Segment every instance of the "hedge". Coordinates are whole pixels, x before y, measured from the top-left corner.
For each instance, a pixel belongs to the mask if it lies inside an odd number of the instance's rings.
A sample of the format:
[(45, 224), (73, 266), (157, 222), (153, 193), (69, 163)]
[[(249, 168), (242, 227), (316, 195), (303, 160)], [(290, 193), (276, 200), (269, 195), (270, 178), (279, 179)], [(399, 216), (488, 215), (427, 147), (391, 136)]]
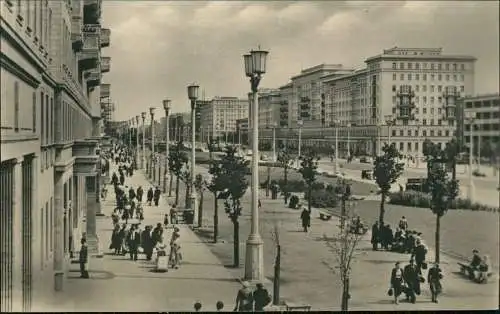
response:
[[(429, 194), (424, 193), (416, 191), (405, 191), (403, 192), (397, 192), (389, 194), (389, 203), (395, 205), (410, 206), (424, 208), (430, 208), (431, 204), (431, 198)], [(457, 198), (451, 202), (449, 209), (467, 209), (475, 211), (481, 211), (496, 212), (500, 209), (485, 205), (477, 203), (473, 203), (468, 199)]]
[[(337, 207), (338, 205), (338, 198), (336, 194), (331, 191), (324, 189), (316, 189), (318, 190), (313, 190), (311, 194), (311, 206), (315, 208), (328, 208)], [(304, 198), (307, 203), (308, 199), (308, 193), (305, 193)]]

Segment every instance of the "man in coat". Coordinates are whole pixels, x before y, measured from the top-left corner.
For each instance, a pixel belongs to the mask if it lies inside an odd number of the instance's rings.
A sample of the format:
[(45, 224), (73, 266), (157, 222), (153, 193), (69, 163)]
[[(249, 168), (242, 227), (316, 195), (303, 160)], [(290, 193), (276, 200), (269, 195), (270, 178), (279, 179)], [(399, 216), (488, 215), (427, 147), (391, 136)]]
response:
[(135, 261), (137, 260), (138, 250), (140, 243), (141, 240), (140, 235), (137, 229), (138, 229), (137, 225), (132, 225), (130, 231), (128, 235), (128, 243), (130, 255), (130, 259)]
[(154, 200), (155, 206), (158, 206), (159, 204), (159, 200), (161, 195), (161, 191), (158, 186), (155, 188), (154, 195)]
[(137, 188), (136, 197), (139, 202), (142, 202), (143, 192), (144, 194), (142, 187), (143, 186), (140, 186)]
[(403, 273), (403, 277), (405, 282), (406, 282), (407, 288), (405, 292), (408, 300), (412, 303), (416, 303), (416, 295), (420, 295), (420, 276), (414, 260), (412, 257), (409, 264), (405, 266)]
[(378, 250), (378, 245), (380, 237), (380, 232), (379, 223), (377, 220), (373, 225), (372, 227), (371, 240), (373, 250)]
[(150, 187), (147, 193), (147, 202), (150, 207), (151, 205), (151, 203), (153, 199), (154, 195), (153, 189), (154, 188)]
[(141, 244), (145, 254), (148, 261), (151, 260), (154, 246), (152, 237), (151, 232), (151, 226), (146, 226), (145, 230), (142, 232), (141, 237)]
[(85, 278), (85, 279), (89, 278), (88, 269), (87, 271), (88, 255), (88, 249), (87, 245), (86, 240), (87, 239), (83, 238), (81, 240), (81, 247), (79, 255), (79, 259), (80, 271), (81, 275), (80, 278)]
[(419, 274), (422, 274), (421, 270), (423, 269), (425, 262), (427, 251), (427, 249), (420, 239), (417, 239), (415, 248), (413, 250), (412, 255), (415, 260), (417, 268)]
[(442, 272), (438, 264), (436, 263), (433, 267), (429, 269), (428, 274), (427, 280), (429, 284), (431, 293), (431, 301), (435, 303), (438, 303), (438, 295), (441, 293), (442, 289), (441, 280), (443, 277)]
[(311, 220), (310, 214), (307, 208), (305, 207), (304, 207), (300, 217), (302, 222), (302, 225), (304, 232), (307, 232), (309, 227), (310, 227), (310, 218)]
[(129, 192), (128, 190), (129, 198), (130, 200), (134, 199), (136, 196), (135, 189), (134, 191), (133, 187), (130, 187)]

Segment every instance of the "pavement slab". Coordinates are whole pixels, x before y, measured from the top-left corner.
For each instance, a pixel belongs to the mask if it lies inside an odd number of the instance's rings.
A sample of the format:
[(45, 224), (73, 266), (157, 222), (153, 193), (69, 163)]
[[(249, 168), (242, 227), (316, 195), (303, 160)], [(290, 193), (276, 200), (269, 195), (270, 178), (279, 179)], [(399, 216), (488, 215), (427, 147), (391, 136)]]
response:
[[(97, 217), (97, 229), (101, 245), (106, 253), (102, 259), (91, 258), (89, 262), (90, 279), (79, 279), (79, 264), (71, 264), (64, 291), (56, 294), (54, 300), (48, 300), (43, 310), (60, 312), (65, 311), (86, 311), (90, 312), (103, 311), (163, 311), (191, 311), (195, 302), (199, 301), (203, 305), (202, 310), (214, 311), (216, 302), (221, 301), (232, 309), (236, 293), (242, 286), (232, 274), (197, 236), (187, 225), (179, 225), (180, 229), (183, 263), (179, 269), (170, 269), (165, 273), (154, 272), (155, 262), (146, 260), (140, 253), (138, 261), (131, 261), (128, 256), (119, 256), (111, 254), (108, 249), (112, 231), (112, 222), (110, 216), (114, 207), (114, 192), (110, 187), (107, 200), (103, 202), (102, 210), (105, 216)], [(145, 219), (141, 225), (155, 225), (163, 220), (163, 215), (166, 210), (167, 197), (162, 196), (159, 207), (144, 206)], [(136, 188), (141, 184), (146, 191), (149, 185), (142, 171), (137, 171), (133, 177), (127, 177), (125, 184)], [(170, 237), (172, 229), (166, 229), (164, 236), (167, 242)]]

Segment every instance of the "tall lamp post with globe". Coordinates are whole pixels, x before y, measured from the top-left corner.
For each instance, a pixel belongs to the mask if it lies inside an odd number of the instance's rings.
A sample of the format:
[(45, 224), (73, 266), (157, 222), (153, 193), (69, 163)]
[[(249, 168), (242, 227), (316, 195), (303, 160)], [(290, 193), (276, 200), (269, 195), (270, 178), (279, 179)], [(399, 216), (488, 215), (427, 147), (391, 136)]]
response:
[(142, 144), (141, 163), (141, 168), (144, 170), (146, 168), (145, 151), (145, 126), (146, 112), (142, 112), (141, 114), (142, 122)]
[(194, 212), (193, 221), (193, 225), (197, 225), (196, 221), (197, 217), (196, 195), (194, 187), (195, 171), (195, 163), (196, 149), (195, 145), (196, 141), (196, 136), (195, 132), (196, 128), (195, 126), (196, 114), (196, 100), (198, 99), (199, 91), (199, 86), (196, 84), (190, 84), (187, 89), (188, 93), (188, 97), (191, 103), (191, 135), (192, 139), (191, 156), (191, 169), (190, 192), (191, 192), (189, 204), (189, 208)]
[(262, 280), (264, 276), (263, 249), (263, 241), (260, 235), (259, 228), (259, 212), (258, 208), (259, 188), (259, 149), (258, 145), (259, 141), (258, 136), (259, 135), (258, 128), (259, 113), (258, 106), (258, 87), (263, 74), (266, 72), (266, 62), (268, 51), (261, 50), (259, 46), (259, 50), (253, 50), (249, 53), (244, 55), (245, 74), (250, 80), (253, 99), (252, 103), (253, 107), (251, 111), (252, 117), (252, 152), (252, 177), (251, 181), (252, 191), (252, 195), (251, 206), (252, 210), (251, 217), (251, 230), (247, 242), (245, 268), (245, 279), (251, 281)]
[(157, 108), (151, 107), (150, 107), (151, 125), (150, 130), (151, 128), (151, 144), (150, 173), (150, 178), (152, 178), (154, 184), (155, 180), (155, 176), (154, 178), (155, 170), (155, 145), (154, 126), (155, 121), (154, 119), (155, 109)]
[(136, 140), (135, 159), (135, 169), (136, 171), (139, 167), (139, 150), (140, 152), (139, 143), (139, 131), (140, 123), (139, 125), (140, 116), (138, 115), (136, 115), (135, 119), (136, 123), (136, 127), (135, 134)]
[(165, 113), (166, 121), (166, 150), (165, 167), (163, 185), (163, 193), (166, 193), (167, 185), (169, 174), (169, 155), (170, 157), (169, 150), (170, 135), (169, 132), (170, 132), (169, 125), (169, 115), (171, 100), (166, 99), (164, 100), (163, 101), (163, 105)]

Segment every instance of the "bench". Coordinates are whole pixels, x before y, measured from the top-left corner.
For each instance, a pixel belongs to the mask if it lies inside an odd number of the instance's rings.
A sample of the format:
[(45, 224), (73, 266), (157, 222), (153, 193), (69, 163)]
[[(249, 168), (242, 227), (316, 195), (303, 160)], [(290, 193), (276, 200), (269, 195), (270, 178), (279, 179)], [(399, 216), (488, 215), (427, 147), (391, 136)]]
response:
[(321, 220), (326, 221), (330, 220), (332, 216), (332, 214), (328, 212), (324, 211), (319, 211), (319, 216)]
[[(470, 265), (459, 262), (457, 264), (459, 265), (460, 269), (460, 273), (469, 278), (470, 278), (470, 272), (473, 271)], [(485, 274), (487, 275), (480, 279), (478, 278), (473, 278), (471, 279), (478, 283), (487, 283), (489, 277), (490, 277), (494, 274), (490, 271)]]
[(307, 304), (297, 304), (289, 302), (285, 302), (286, 310), (287, 311), (310, 311), (311, 309), (311, 305)]

